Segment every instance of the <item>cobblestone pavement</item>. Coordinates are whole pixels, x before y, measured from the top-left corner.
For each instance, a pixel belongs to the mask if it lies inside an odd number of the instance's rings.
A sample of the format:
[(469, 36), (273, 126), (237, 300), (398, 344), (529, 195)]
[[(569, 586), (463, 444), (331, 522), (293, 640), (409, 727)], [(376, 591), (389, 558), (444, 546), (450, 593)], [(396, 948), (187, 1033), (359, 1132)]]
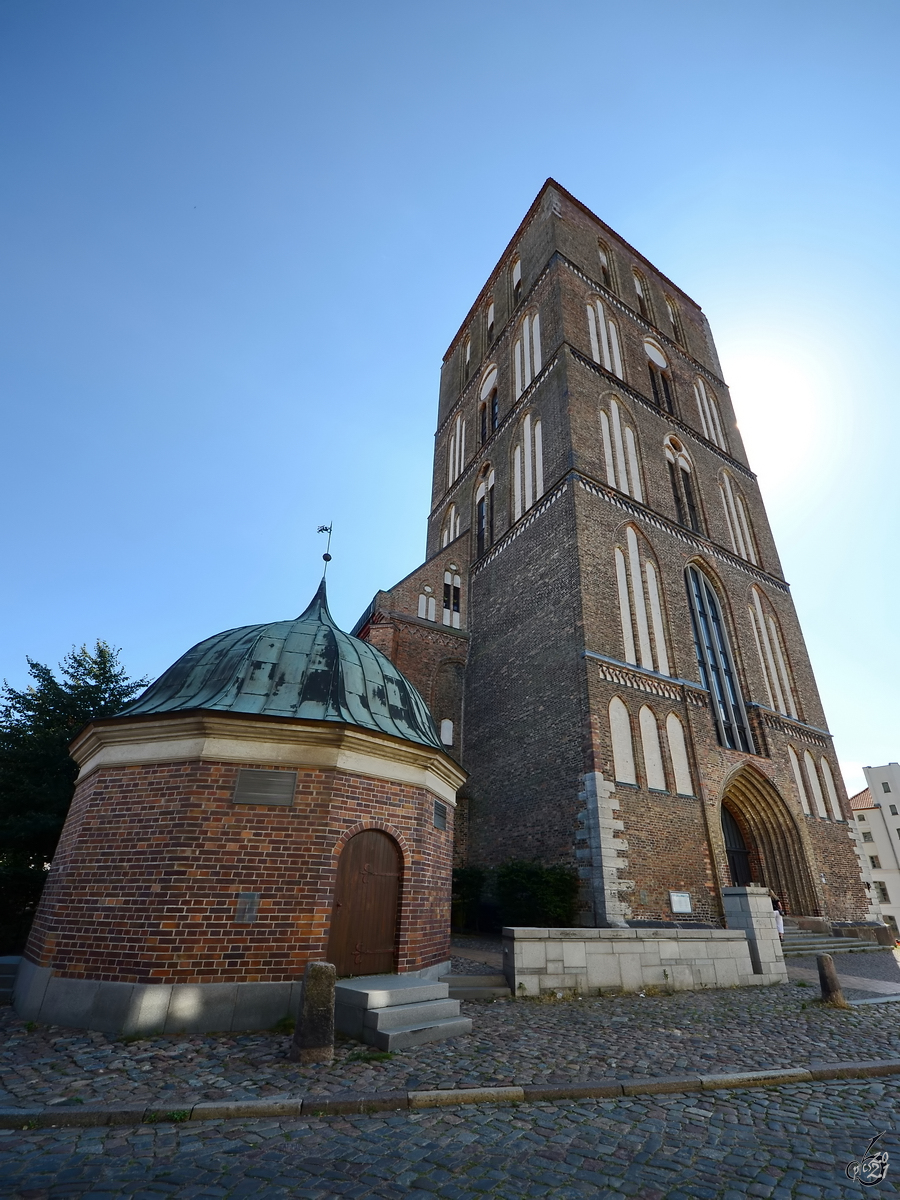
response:
[[(881, 952), (834, 954), (833, 958), (839, 978), (848, 977), (863, 977), (895, 984), (900, 992), (900, 966), (898, 962), (899, 951), (886, 950)], [(785, 960), (789, 972), (795, 967), (817, 971), (816, 957), (792, 957)], [(870, 998), (879, 993), (853, 988), (844, 988), (844, 993), (847, 1000)]]
[(473, 1034), (400, 1052), (383, 1061), (374, 1060), (366, 1047), (350, 1041), (338, 1043), (335, 1062), (328, 1066), (303, 1066), (287, 1061), (288, 1037), (282, 1034), (156, 1036), (135, 1041), (50, 1026), (29, 1029), (8, 1007), (0, 1008), (0, 1105), (100, 1102), (146, 1103), (332, 1094), (336, 1092), (573, 1082), (590, 1079), (803, 1066), (816, 1062), (900, 1058), (900, 1022), (895, 1004), (875, 1005), (841, 1011), (816, 1005), (817, 988), (789, 985), (655, 996), (634, 995), (579, 1000), (464, 1002), (461, 1010), (475, 1021)]
[[(900, 1191), (900, 1081), (787, 1085), (779, 1088), (615, 1100), (461, 1108), (371, 1117), (211, 1122), (132, 1127), (0, 1132), (0, 1196), (26, 1200), (145, 1200), (261, 1197), (456, 1200), (486, 1196), (656, 1200), (736, 1200), (748, 1197), (806, 1200), (895, 1195)], [(868, 1189), (846, 1178), (846, 1164), (863, 1154), (871, 1137), (884, 1130), (896, 1177)]]

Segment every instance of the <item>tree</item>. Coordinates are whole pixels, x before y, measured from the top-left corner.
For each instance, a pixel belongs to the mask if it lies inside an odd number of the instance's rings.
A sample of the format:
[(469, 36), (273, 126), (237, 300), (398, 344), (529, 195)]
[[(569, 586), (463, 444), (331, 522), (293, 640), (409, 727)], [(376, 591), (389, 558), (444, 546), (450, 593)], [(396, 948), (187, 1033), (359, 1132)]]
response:
[(60, 679), (46, 665), (27, 659), (32, 682), (25, 690), (17, 690), (4, 681), (0, 694), (0, 953), (13, 953), (22, 946), (71, 802), (78, 769), (68, 752), (68, 745), (90, 721), (116, 715), (149, 681), (130, 679), (119, 659), (119, 651), (99, 639), (93, 650), (73, 648), (60, 665)]

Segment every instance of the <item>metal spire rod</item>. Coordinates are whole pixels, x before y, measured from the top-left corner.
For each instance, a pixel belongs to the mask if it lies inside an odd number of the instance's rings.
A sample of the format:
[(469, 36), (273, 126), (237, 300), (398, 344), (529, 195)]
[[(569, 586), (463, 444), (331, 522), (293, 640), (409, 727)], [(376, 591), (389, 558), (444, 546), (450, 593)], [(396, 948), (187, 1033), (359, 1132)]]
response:
[(330, 552), (330, 546), (333, 526), (333, 522), (328, 525), (320, 525), (317, 530), (318, 533), (328, 533), (326, 551), (322, 556), (325, 563), (323, 571), (323, 578), (324, 580), (328, 564), (332, 559)]

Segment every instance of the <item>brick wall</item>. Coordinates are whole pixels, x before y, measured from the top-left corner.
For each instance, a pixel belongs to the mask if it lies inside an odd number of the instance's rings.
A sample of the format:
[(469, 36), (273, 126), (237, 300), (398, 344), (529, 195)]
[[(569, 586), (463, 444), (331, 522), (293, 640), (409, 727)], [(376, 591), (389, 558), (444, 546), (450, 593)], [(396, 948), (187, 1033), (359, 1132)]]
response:
[[(404, 861), (396, 970), (413, 971), (447, 960), (453, 809), (448, 807), (448, 830), (434, 828), (432, 794), (424, 789), (341, 771), (300, 770), (293, 808), (232, 804), (238, 768), (257, 765), (198, 761), (98, 769), (79, 784), (26, 951), (27, 958), (66, 977), (145, 983), (280, 982), (300, 978), (307, 960), (325, 957), (338, 857), (349, 836), (365, 828), (383, 829), (399, 843)], [(252, 924), (235, 924), (238, 892), (260, 894), (258, 920)]]

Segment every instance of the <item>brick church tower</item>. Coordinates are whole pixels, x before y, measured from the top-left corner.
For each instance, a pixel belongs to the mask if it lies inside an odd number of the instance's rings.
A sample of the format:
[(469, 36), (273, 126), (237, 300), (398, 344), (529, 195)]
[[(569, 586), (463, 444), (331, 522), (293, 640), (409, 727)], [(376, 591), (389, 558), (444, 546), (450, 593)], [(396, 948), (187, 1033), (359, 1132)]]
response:
[(721, 887), (757, 881), (774, 888), (792, 914), (846, 921), (874, 916), (849, 820), (849, 806), (800, 628), (755, 477), (744, 449), (707, 321), (696, 303), (558, 184), (548, 179), (474, 303), (445, 356), (442, 372), (426, 562), (393, 589), (377, 595), (355, 630), (388, 654), (428, 700), (446, 745), (469, 773), (457, 816), (457, 860), (491, 866), (513, 858), (577, 865), (582, 881), (582, 922), (601, 925), (679, 920), (721, 922)]

